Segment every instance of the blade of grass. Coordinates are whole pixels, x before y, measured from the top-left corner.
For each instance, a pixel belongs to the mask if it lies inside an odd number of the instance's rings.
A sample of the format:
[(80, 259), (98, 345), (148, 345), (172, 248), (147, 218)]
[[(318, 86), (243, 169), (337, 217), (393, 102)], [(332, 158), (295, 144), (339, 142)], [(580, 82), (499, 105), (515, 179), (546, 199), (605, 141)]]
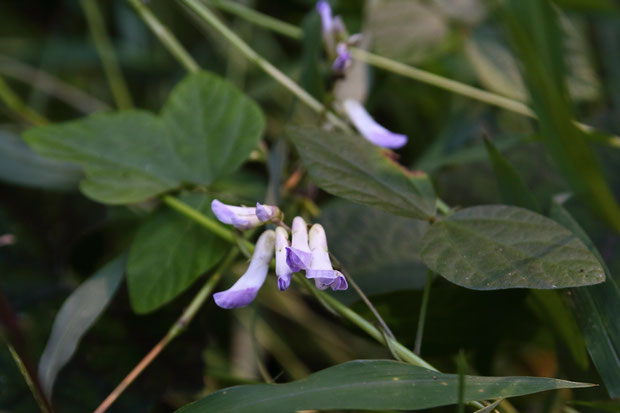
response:
[(100, 10), (95, 0), (81, 0), (81, 4), (86, 18), (91, 36), (101, 60), (106, 77), (115, 100), (116, 104), (119, 109), (129, 109), (133, 107), (131, 96), (114, 51), (114, 49), (106, 30), (105, 23)]

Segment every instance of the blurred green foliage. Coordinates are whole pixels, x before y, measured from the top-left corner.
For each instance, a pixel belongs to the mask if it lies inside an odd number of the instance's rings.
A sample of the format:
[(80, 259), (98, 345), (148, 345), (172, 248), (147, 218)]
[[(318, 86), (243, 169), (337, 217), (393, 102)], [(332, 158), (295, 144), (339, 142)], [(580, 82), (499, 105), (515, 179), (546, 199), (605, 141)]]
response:
[[(453, 207), (507, 202), (498, 165), (518, 174), (520, 191), (530, 188), (526, 202), (548, 213), (552, 196), (591, 187), (582, 181), (580, 157), (561, 158), (566, 138), (578, 143), (571, 153), (583, 156), (600, 172), (594, 179), (609, 184), (609, 201), (620, 193), (618, 148), (588, 142), (570, 120), (574, 112), (577, 119), (609, 134), (620, 134), (620, 14), (614, 1), (562, 0), (554, 4), (562, 22), (556, 41), (535, 50), (543, 40), (515, 42), (514, 32), (529, 30), (510, 10), (498, 10), (495, 2), (443, 0), (415, 1), (375, 0), (352, 2), (343, 0), (331, 2), (351, 32), (363, 31), (370, 40), (370, 50), (443, 76), (517, 98), (531, 97), (543, 127), (532, 119), (369, 66), (367, 108), (383, 126), (409, 135), (409, 144), (398, 152), (398, 162), (427, 172), (438, 196)], [(240, 170), (212, 184), (208, 194), (239, 203), (263, 202), (266, 193), (281, 204), (288, 218), (300, 213), (324, 223), (333, 250), (368, 294), (403, 345), (413, 347), (425, 273), (418, 250), (423, 233), (416, 224), (400, 224), (401, 219), (370, 208), (337, 201), (303, 173), (302, 162), (284, 139), (286, 125), (316, 123), (316, 116), (266, 74), (248, 62), (219, 35), (201, 25), (175, 1), (151, 0), (147, 5), (178, 38), (202, 68), (226, 78), (259, 104), (267, 120), (264, 139)], [(86, 198), (78, 192), (79, 169), (36, 156), (17, 139), (32, 124), (0, 102), (0, 235), (14, 235), (14, 241), (0, 246), (0, 306), (3, 337), (16, 337), (29, 365), (36, 366), (62, 303), (83, 282), (145, 232), (155, 206), (151, 201), (128, 206), (104, 206)], [(304, 374), (357, 358), (391, 358), (391, 353), (296, 289), (280, 294), (271, 275), (253, 306), (236, 312), (224, 312), (209, 301), (185, 333), (171, 343), (111, 408), (111, 412), (170, 412), (208, 393), (230, 385), (261, 381), (261, 368), (279, 382), (303, 378)], [(472, 291), (436, 277), (432, 288), (422, 356), (443, 371), (456, 371), (455, 354), (465, 351), (469, 374), (547, 376), (603, 384), (599, 363), (584, 363), (583, 338), (574, 334), (574, 320), (562, 327), (550, 325), (550, 317), (562, 317), (570, 291), (560, 290), (541, 310), (540, 296), (528, 290)], [(0, 1), (0, 75), (26, 105), (54, 122), (75, 120), (92, 111), (116, 106), (79, 0), (25, 1)], [(126, 284), (122, 285), (106, 311), (83, 338), (73, 358), (59, 374), (52, 403), (58, 412), (85, 412), (96, 407), (166, 332), (200, 287), (200, 281), (156, 311), (137, 315), (132, 309)], [(251, 8), (304, 29), (305, 42), (281, 36), (220, 10), (217, 14), (259, 53), (327, 104), (332, 99), (328, 61), (320, 54), (314, 0), (247, 1)], [(126, 1), (97, 1), (135, 107), (158, 113), (173, 88), (187, 73), (166, 51)], [(620, 282), (619, 237), (577, 197), (563, 204), (595, 244), (608, 268), (607, 277)], [(38, 409), (5, 345), (0, 348), (0, 410), (21, 413)], [(560, 412), (566, 400), (603, 401), (616, 392), (602, 387), (520, 397), (513, 402), (521, 411)], [(558, 83), (567, 86), (550, 115), (544, 102)], [(246, 268), (241, 260), (228, 271), (221, 285), (230, 285)], [(351, 293), (342, 300), (369, 319), (373, 316)], [(610, 335), (617, 334), (618, 318), (608, 314), (602, 317)], [(489, 161), (483, 142), (486, 135), (497, 150)], [(53, 93), (43, 87), (41, 73), (52, 75)], [(564, 57), (567, 68), (545, 73)], [(596, 404), (581, 403), (578, 411), (596, 411)], [(530, 77), (537, 67), (546, 76)], [(505, 22), (514, 17), (512, 33)], [(71, 94), (73, 87), (86, 95)]]

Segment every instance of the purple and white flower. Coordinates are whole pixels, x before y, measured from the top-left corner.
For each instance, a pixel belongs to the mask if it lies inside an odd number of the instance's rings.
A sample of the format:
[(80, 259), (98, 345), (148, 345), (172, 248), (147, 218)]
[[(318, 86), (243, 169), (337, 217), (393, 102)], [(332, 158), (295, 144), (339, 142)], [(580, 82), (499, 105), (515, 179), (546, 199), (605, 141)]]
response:
[(293, 272), (287, 263), (287, 247), (289, 247), (289, 238), (288, 231), (281, 227), (277, 227), (275, 231), (275, 248), (276, 270), (276, 274), (278, 278), (278, 287), (281, 292), (289, 288)]
[(256, 207), (256, 214), (260, 222), (265, 223), (277, 219), (279, 220), (282, 219), (282, 213), (280, 209), (276, 206), (268, 205), (264, 205), (257, 202)]
[(308, 232), (306, 222), (299, 216), (294, 218), (292, 225), (292, 240), (291, 247), (286, 247), (287, 254), (286, 257), (286, 262), (293, 272), (297, 272), (303, 269), (306, 269), (310, 267), (312, 257), (308, 242)]
[(254, 252), (247, 270), (237, 281), (234, 285), (227, 290), (215, 293), (213, 297), (218, 306), (225, 309), (244, 307), (253, 301), (264, 282), (268, 272), (270, 262), (274, 253), (275, 237), (275, 232), (272, 230), (267, 230), (261, 234), (257, 241)]
[(214, 199), (211, 204), (211, 208), (217, 219), (223, 223), (232, 225), (238, 229), (245, 230), (260, 226), (262, 223), (259, 219), (256, 213), (256, 208), (252, 207), (242, 207), (225, 204), (216, 199)]
[(340, 290), (346, 290), (348, 286), (346, 279), (342, 273), (333, 269), (329, 255), (325, 231), (320, 224), (315, 224), (310, 228), (309, 240), (309, 244), (311, 252), (311, 265), (306, 271), (306, 278), (314, 279), (317, 288), (324, 290), (331, 287), (333, 291)]
[(363, 106), (359, 101), (352, 99), (346, 99), (343, 103), (343, 107), (348, 117), (362, 136), (372, 143), (385, 148), (396, 149), (405, 145), (408, 139), (406, 135), (394, 133), (386, 129), (380, 125), (371, 117)]

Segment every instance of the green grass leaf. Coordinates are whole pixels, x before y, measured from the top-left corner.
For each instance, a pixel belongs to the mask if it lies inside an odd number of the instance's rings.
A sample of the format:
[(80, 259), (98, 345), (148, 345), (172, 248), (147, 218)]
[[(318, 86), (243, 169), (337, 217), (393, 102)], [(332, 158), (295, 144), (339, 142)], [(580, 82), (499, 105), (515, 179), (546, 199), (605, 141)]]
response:
[(499, 191), (503, 202), (507, 204), (525, 208), (540, 213), (541, 209), (536, 199), (518, 172), (496, 148), (492, 142), (485, 138), (484, 143), (494, 171), (498, 184)]
[[(133, 309), (138, 313), (145, 313), (155, 310), (173, 299), (186, 289), (201, 275), (216, 264), (223, 256), (228, 248), (228, 244), (186, 217), (170, 209), (163, 209), (156, 212), (141, 226), (131, 246), (127, 266), (127, 280), (130, 300)], [(181, 199), (207, 216), (213, 217), (210, 207), (211, 199), (201, 194), (192, 194)]]
[(56, 316), (49, 339), (40, 359), (38, 370), (38, 376), (42, 387), (48, 399), (51, 399), (53, 386), (59, 372), (71, 358), (75, 352), (82, 337), (94, 323), (110, 302), (119, 286), (122, 279), (125, 261), (125, 255), (111, 261), (100, 269), (90, 278), (82, 284), (67, 298)]
[(456, 284), (472, 289), (485, 290), (512, 288), (528, 288), (551, 289), (600, 283), (605, 280), (604, 270), (596, 258), (579, 238), (554, 221), (525, 209), (502, 205), (487, 205), (464, 209), (432, 225), (422, 241), (421, 259), (428, 267)]
[(160, 116), (139, 110), (96, 115), (75, 121), (31, 129), (24, 133), (24, 137), (35, 151), (47, 158), (74, 163), (83, 167), (86, 176), (79, 187), (86, 196), (103, 203), (118, 204), (137, 202), (178, 187), (183, 183), (208, 185), (238, 168), (258, 142), (264, 127), (263, 115), (257, 105), (227, 81), (206, 72), (188, 75), (172, 92)]
[(435, 193), (428, 176), (422, 171), (408, 171), (389, 157), (386, 151), (370, 143), (360, 136), (326, 131), (315, 127), (290, 127), (287, 131), (312, 179), (318, 186), (328, 192), (346, 199), (380, 208), (397, 215), (420, 219), (431, 219), (435, 214)]
[(576, 127), (573, 122), (575, 115), (568, 98), (567, 88), (564, 81), (565, 69), (563, 46), (556, 13), (549, 0), (510, 0), (505, 3), (504, 15), (513, 41), (517, 48), (523, 64), (525, 81), (528, 88), (534, 110), (539, 120), (541, 134), (553, 158), (561, 171), (578, 196), (594, 211), (620, 234), (620, 209), (614, 196), (604, 178), (598, 161), (588, 143), (587, 133)]
[(589, 353), (605, 385), (611, 398), (620, 397), (620, 324), (617, 319), (620, 312), (620, 285), (609, 271), (595, 246), (586, 233), (568, 211), (559, 202), (553, 202), (550, 213), (552, 218), (570, 230), (586, 244), (602, 264), (607, 274), (606, 282), (600, 285), (572, 290), (572, 305)]
[[(444, 374), (400, 362), (384, 360), (355, 360), (322, 370), (304, 379), (284, 384), (263, 384), (238, 386), (220, 390), (198, 401), (181, 408), (178, 413), (201, 413), (205, 412), (232, 413), (275, 413), (302, 410), (358, 409), (367, 410), (394, 409), (420, 409), (455, 404), (457, 400), (458, 375)], [(516, 396), (554, 389), (588, 387), (589, 384), (547, 378), (525, 377), (487, 377), (465, 376), (465, 389), (463, 398), (465, 402)]]

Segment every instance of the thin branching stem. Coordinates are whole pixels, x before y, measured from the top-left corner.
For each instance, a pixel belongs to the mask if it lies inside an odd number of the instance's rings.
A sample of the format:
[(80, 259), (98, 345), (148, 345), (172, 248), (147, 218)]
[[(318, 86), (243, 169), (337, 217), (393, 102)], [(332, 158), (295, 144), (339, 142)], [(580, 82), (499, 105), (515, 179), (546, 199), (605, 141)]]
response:
[(192, 300), (190, 304), (176, 321), (170, 328), (166, 334), (131, 371), (106, 398), (97, 408), (94, 412), (99, 413), (105, 412), (129, 386), (163, 350), (167, 345), (185, 330), (198, 311), (209, 297), (220, 279), (222, 274), (232, 263), (239, 253), (238, 249), (233, 247), (218, 267)]

